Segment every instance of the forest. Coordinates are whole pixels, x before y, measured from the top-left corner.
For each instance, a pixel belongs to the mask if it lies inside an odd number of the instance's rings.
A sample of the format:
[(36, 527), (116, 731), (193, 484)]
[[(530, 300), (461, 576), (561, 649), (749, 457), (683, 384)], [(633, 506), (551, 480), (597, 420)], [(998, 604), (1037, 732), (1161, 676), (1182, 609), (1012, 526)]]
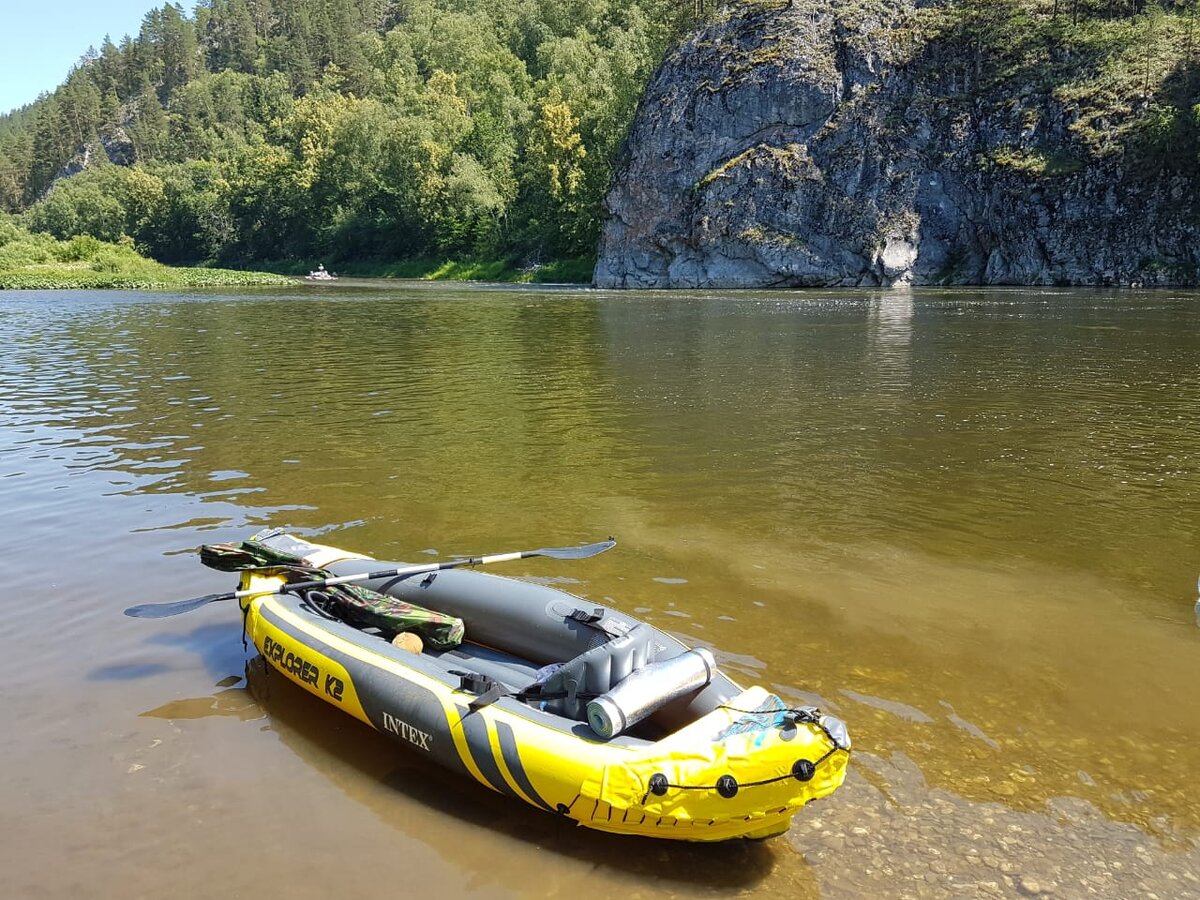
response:
[(0, 119), (0, 208), (21, 216), (27, 228), (65, 238), (84, 233), (112, 243), (126, 237), (159, 262), (389, 259), (515, 256), (533, 262), (591, 255), (597, 240), (600, 202), (610, 177), (610, 166), (653, 67), (700, 8), (661, 0), (496, 0), (483, 5), (472, 0), (205, 0), (190, 15), (177, 3), (147, 13), (139, 33), (89, 49), (59, 89)]
[[(508, 259), (528, 265), (593, 256), (615, 161), (647, 82), (665, 53), (699, 21), (720, 11), (705, 0), (489, 0), (204, 0), (190, 12), (173, 3), (147, 13), (138, 34), (88, 49), (62, 85), (33, 104), (0, 117), (0, 209), (19, 216), (23, 227), (65, 240), (77, 235), (130, 243), (159, 262), (233, 265), (421, 259)], [(1156, 17), (1186, 23), (1189, 58), (1197, 3), (1193, 0), (958, 0), (937, 5), (981, 40), (1005, 24), (1057, 29), (1080, 40), (1153, 40)], [(1197, 130), (1194, 118), (1165, 123), (1167, 137)], [(847, 0), (847, 11), (896, 0)], [(791, 0), (744, 0), (782, 6)]]

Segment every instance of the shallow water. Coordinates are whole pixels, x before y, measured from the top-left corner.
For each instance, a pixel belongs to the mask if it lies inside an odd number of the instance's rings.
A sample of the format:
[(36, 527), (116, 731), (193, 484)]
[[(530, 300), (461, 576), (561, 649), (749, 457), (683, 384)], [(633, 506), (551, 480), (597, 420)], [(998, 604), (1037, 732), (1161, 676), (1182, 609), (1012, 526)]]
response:
[[(771, 889), (797, 896), (1200, 896), (1200, 702), (1200, 633), (1193, 614), (1200, 554), (1200, 293), (1043, 290), (664, 294), (343, 283), (240, 293), (0, 293), (0, 511), (8, 581), (0, 633), (0, 895), (18, 897), (227, 896), (246, 891), (293, 897), (414, 893), (477, 897), (735, 895)], [(619, 538), (618, 549), (586, 562), (510, 564), (502, 574), (541, 578), (640, 615), (692, 642), (712, 643), (730, 674), (835, 712), (849, 723), (857, 751), (846, 787), (800, 815), (788, 836), (764, 844), (697, 847), (608, 837), (572, 827), (436, 770), (263, 670), (241, 646), (239, 618), (221, 605), (161, 622), (123, 618), (124, 606), (231, 588), (188, 553), (200, 543), (240, 538), (274, 524), (382, 557), (418, 560)]]

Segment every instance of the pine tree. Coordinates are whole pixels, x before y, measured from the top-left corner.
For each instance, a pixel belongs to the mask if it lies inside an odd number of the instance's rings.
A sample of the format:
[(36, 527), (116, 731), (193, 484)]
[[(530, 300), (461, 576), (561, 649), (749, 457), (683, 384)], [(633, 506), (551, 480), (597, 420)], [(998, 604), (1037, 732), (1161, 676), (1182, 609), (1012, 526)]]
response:
[(72, 155), (89, 142), (95, 140), (101, 121), (101, 93), (87, 71), (78, 68), (58, 93), (60, 108), (66, 130), (67, 139)]
[(32, 158), (28, 185), (25, 194), (25, 201), (30, 202), (43, 194), (50, 186), (59, 171), (75, 152), (70, 136), (70, 129), (63, 115), (58, 101), (55, 97), (47, 96), (40, 103), (32, 144)]
[(101, 46), (98, 57), (92, 67), (92, 76), (101, 94), (118, 93), (121, 82), (121, 71), (124, 66), (119, 51), (112, 41), (110, 36), (106, 34)]
[(161, 158), (168, 145), (169, 135), (169, 121), (154, 89), (148, 88), (135, 101), (136, 110), (129, 130), (138, 160), (142, 161)]
[(159, 53), (162, 64), (162, 78), (160, 95), (164, 103), (169, 103), (171, 96), (198, 72), (200, 61), (195, 31), (192, 22), (184, 17), (180, 4), (164, 5), (159, 15), (157, 40)]

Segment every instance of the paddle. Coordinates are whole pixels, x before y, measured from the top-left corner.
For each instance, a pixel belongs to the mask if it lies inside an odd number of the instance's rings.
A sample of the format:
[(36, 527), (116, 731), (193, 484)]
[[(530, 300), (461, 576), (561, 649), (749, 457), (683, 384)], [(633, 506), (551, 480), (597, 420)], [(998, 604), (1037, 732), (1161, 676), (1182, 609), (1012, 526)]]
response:
[[(289, 584), (284, 589), (291, 591), (299, 591), (359, 581), (410, 576), (466, 566), (478, 566), (532, 557), (545, 557), (563, 560), (574, 560), (588, 558), (611, 549), (617, 542), (611, 537), (609, 540), (582, 546), (565, 548), (546, 548), (455, 560), (447, 562), (416, 565)], [(161, 618), (185, 613), (213, 602), (273, 593), (280, 588), (245, 590), (214, 594), (175, 602), (142, 604), (125, 609), (125, 614), (132, 617)]]

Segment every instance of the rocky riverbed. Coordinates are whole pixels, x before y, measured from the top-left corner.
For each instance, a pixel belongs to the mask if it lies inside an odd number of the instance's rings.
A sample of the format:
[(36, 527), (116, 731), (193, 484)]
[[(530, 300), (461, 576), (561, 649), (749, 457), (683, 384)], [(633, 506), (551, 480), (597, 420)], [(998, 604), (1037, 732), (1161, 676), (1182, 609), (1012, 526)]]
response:
[(855, 768), (835, 800), (819, 809), (817, 804), (795, 824), (788, 839), (814, 870), (823, 898), (850, 897), (936, 898), (977, 897), (1145, 898), (1151, 900), (1200, 897), (1200, 850), (1193, 840), (1166, 831), (1154, 837), (1135, 826), (1111, 820), (1082, 799), (1066, 798), (1051, 800), (1039, 811), (1019, 811), (998, 800), (994, 803), (968, 801), (946, 790), (928, 787), (919, 769), (901, 754), (887, 759), (860, 751), (855, 758)]

